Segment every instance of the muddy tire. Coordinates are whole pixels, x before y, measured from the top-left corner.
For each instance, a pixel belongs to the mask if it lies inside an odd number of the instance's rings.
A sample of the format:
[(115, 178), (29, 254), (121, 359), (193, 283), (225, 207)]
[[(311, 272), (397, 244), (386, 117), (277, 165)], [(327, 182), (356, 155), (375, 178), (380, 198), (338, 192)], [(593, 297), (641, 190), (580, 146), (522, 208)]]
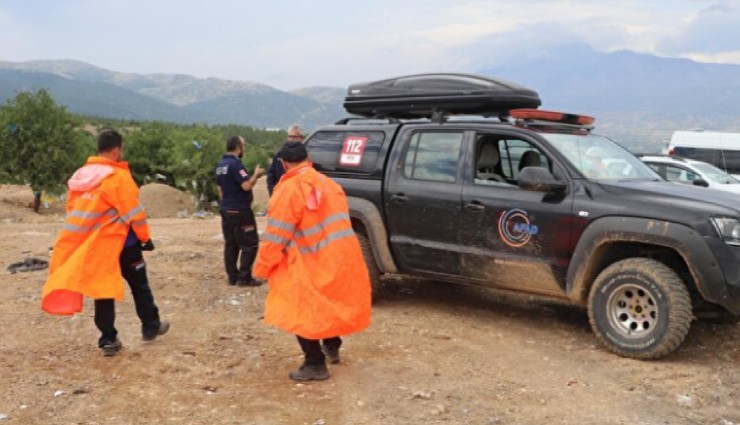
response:
[(598, 339), (610, 350), (621, 356), (639, 359), (654, 359), (662, 357), (674, 351), (682, 342), (688, 333), (693, 315), (689, 293), (677, 273), (661, 262), (645, 258), (630, 258), (615, 263), (603, 270), (597, 277), (591, 289), (588, 304), (588, 312), (591, 326)]
[(383, 285), (380, 272), (374, 257), (372, 247), (368, 238), (364, 234), (358, 233), (356, 235), (358, 239), (362, 252), (365, 263), (369, 273), (372, 291), (372, 299), (374, 303), (382, 297)]

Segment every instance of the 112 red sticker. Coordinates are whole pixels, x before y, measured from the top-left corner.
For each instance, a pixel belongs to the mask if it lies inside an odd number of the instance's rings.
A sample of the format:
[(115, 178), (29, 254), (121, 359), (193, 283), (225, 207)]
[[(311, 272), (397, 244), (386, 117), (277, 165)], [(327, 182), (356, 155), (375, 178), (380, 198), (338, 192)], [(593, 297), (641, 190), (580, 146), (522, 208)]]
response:
[(339, 162), (342, 166), (359, 166), (361, 162), (363, 153), (367, 143), (367, 137), (357, 136), (348, 136), (344, 140)]

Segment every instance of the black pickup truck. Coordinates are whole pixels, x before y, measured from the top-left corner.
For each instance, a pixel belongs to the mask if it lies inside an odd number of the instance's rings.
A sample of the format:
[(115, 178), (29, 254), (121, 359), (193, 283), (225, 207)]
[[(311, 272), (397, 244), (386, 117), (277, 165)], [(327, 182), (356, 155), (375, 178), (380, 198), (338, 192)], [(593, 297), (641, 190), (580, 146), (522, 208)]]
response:
[[(342, 185), (348, 197), (352, 222), (363, 247), (375, 290), (381, 288), (381, 274), (404, 274), (560, 298), (586, 307), (594, 333), (609, 350), (626, 357), (653, 360), (673, 352), (684, 340), (695, 317), (735, 323), (740, 319), (740, 199), (732, 194), (667, 182), (625, 149), (605, 137), (594, 134), (590, 117), (538, 110), (537, 94), (514, 84), (467, 75), (429, 74), (351, 86), (344, 107), (356, 115), (317, 130), (305, 141), (315, 167)], [(459, 117), (453, 114), (472, 114), (477, 116)]]

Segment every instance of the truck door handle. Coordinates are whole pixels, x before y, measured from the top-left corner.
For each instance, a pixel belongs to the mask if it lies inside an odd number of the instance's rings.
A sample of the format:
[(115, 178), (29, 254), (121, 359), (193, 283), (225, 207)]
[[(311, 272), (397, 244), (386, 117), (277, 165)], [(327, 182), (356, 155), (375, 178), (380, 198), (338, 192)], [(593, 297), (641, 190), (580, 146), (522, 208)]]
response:
[(397, 203), (405, 203), (408, 201), (408, 197), (404, 194), (402, 193), (398, 193), (400, 194), (395, 194), (391, 196), (391, 200)]
[(484, 211), (486, 207), (478, 201), (472, 201), (465, 204), (465, 208), (467, 211), (476, 212), (480, 212)]

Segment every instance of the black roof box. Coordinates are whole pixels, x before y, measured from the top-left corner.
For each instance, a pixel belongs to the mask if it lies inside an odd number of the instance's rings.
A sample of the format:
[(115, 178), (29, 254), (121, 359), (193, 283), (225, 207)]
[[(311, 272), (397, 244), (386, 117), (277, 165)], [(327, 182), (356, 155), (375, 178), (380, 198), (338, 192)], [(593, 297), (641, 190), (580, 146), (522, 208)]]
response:
[(445, 73), (411, 75), (371, 82), (350, 85), (343, 106), (348, 113), (369, 117), (379, 116), (401, 118), (431, 117), (434, 113), (476, 115), (497, 115), (510, 109), (539, 107), (541, 103), (538, 92), (507, 81), (467, 74)]

